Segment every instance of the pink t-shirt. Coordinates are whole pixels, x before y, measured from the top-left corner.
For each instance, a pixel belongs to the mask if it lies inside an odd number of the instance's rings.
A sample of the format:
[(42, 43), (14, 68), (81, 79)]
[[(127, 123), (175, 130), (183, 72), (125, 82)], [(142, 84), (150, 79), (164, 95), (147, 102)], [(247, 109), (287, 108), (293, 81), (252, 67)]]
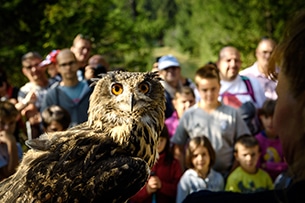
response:
[(287, 169), (287, 164), (284, 160), (283, 152), (281, 143), (279, 139), (280, 138), (274, 139), (268, 139), (263, 131), (261, 132), (255, 136), (259, 143), (261, 150), (261, 155), (258, 164), (258, 166), (265, 170), (265, 171), (269, 173), (269, 174), (273, 180), (281, 173)]
[(174, 135), (177, 127), (179, 123), (179, 119), (178, 115), (176, 111), (174, 111), (174, 112), (170, 117), (165, 120), (165, 124), (167, 127), (169, 134), (170, 138)]

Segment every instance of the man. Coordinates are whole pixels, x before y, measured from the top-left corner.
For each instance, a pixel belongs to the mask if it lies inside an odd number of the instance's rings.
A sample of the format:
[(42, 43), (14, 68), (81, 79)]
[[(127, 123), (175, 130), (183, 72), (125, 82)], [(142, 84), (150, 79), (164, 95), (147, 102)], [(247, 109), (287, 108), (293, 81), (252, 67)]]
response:
[(257, 125), (255, 122), (256, 113), (256, 109), (260, 108), (265, 100), (266, 99), (262, 88), (257, 79), (253, 78), (240, 77), (239, 73), (242, 63), (239, 51), (234, 47), (230, 46), (226, 46), (220, 50), (217, 65), (221, 79), (220, 100), (225, 104), (236, 108), (240, 110), (243, 117), (248, 126), (250, 131), (254, 134), (257, 130)]
[(57, 68), (62, 77), (62, 81), (58, 82), (59, 83), (53, 85), (46, 95), (43, 101), (42, 105), (41, 112), (49, 106), (54, 105), (58, 105), (62, 107), (67, 110), (70, 114), (71, 118), (71, 126), (74, 126), (87, 120), (88, 116), (87, 112), (89, 105), (89, 98), (92, 92), (93, 87), (89, 87), (89, 83), (85, 80), (79, 81), (77, 77), (78, 64), (75, 56), (71, 50), (67, 49), (62, 49), (58, 54), (56, 58), (57, 64)]
[(78, 74), (77, 72), (79, 81), (84, 79), (84, 72), (85, 68), (88, 63), (88, 60), (90, 56), (92, 47), (91, 40), (87, 37), (81, 34), (79, 34), (74, 38), (73, 43), (70, 49), (74, 54), (77, 60), (79, 69)]
[(18, 100), (19, 104), (17, 109), (20, 110), (24, 107), (31, 102), (31, 99), (25, 97), (29, 94), (33, 95), (32, 97), (32, 101), (35, 102), (35, 106), (39, 109), (44, 96), (46, 94), (48, 87), (49, 89), (49, 84), (47, 76), (45, 67), (41, 67), (38, 65), (42, 62), (42, 58), (40, 54), (36, 52), (29, 52), (23, 56), (22, 59), (22, 73), (28, 78), (29, 82), (28, 82), (20, 88), (20, 90), (18, 94)]
[(174, 111), (174, 108), (172, 104), (172, 99), (173, 99), (176, 92), (183, 86), (190, 86), (195, 92), (196, 96), (196, 101), (199, 97), (196, 93), (197, 93), (195, 84), (190, 80), (183, 77), (181, 73), (181, 69), (180, 64), (176, 58), (174, 56), (170, 55), (166, 55), (161, 57), (158, 61), (158, 68), (160, 77), (165, 81), (161, 81), (162, 84), (166, 91), (166, 99), (167, 103), (166, 110), (166, 118), (170, 117)]
[(265, 94), (266, 97), (274, 100), (278, 97), (277, 96), (275, 89), (277, 84), (277, 82), (271, 79), (268, 75), (268, 68), (270, 57), (276, 46), (276, 45), (275, 41), (269, 38), (263, 38), (258, 44), (255, 54), (257, 61), (251, 66), (239, 72), (242, 76), (243, 75), (257, 78), (264, 90)]
[(84, 75), (86, 80), (99, 77), (99, 74), (106, 73), (109, 71), (109, 65), (105, 58), (101, 55), (100, 54), (96, 54), (92, 56), (91, 56), (88, 61), (88, 65), (85, 67), (85, 71)]
[(159, 74), (164, 80), (163, 82), (162, 80), (162, 84), (168, 93), (170, 94), (171, 98), (174, 98), (176, 91), (182, 87), (182, 82), (180, 81), (181, 75), (181, 69), (180, 65), (178, 61), (174, 56), (170, 55), (166, 55), (162, 57), (159, 60), (158, 64)]
[(42, 58), (40, 54), (36, 52), (29, 52), (22, 56), (22, 71), (24, 75), (28, 78), (29, 82), (28, 82), (20, 88), (20, 90), (18, 93), (18, 102), (15, 106), (21, 113), (26, 119), (27, 133), (29, 139), (37, 137), (42, 133), (42, 129), (41, 129), (39, 124), (40, 120), (40, 113), (39, 113), (41, 106), (42, 101), (46, 94), (49, 87), (49, 83), (45, 67), (41, 67), (38, 65), (42, 62)]

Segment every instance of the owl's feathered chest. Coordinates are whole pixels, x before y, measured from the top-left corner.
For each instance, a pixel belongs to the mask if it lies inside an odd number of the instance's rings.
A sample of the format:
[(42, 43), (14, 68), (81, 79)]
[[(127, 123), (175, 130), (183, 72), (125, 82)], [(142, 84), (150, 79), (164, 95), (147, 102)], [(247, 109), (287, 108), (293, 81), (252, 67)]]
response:
[[(129, 114), (126, 112), (117, 113), (119, 112), (110, 112), (106, 110), (104, 111), (105, 115), (101, 118), (90, 119), (89, 125), (94, 129), (101, 129), (102, 132), (107, 132), (107, 136), (111, 137), (116, 143), (130, 153), (131, 156), (138, 157), (144, 159), (148, 163), (150, 167), (154, 164), (156, 159), (157, 149), (156, 150), (159, 135), (164, 125), (164, 122), (160, 122), (160, 114), (162, 115), (163, 112), (157, 109), (148, 109), (137, 112), (133, 112)], [(148, 110), (149, 114), (147, 112)]]
[(150, 167), (152, 167), (156, 160), (157, 149), (156, 148), (159, 134), (155, 127), (150, 126), (146, 123), (145, 125), (143, 122), (135, 122), (127, 123), (125, 122), (118, 126), (111, 128), (109, 132), (109, 136), (124, 149), (130, 152), (132, 156), (138, 157), (143, 159), (147, 162)]

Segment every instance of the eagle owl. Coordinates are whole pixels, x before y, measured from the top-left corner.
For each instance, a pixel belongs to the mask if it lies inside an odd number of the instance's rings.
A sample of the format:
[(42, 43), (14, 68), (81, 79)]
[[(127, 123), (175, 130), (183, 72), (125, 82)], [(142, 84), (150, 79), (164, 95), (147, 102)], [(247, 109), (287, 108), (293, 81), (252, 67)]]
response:
[(164, 115), (165, 105), (164, 90), (156, 73), (140, 73), (116, 71), (103, 75), (95, 84), (94, 90), (90, 98), (90, 103), (88, 113), (88, 121), (65, 131), (41, 135), (38, 139), (26, 141), (31, 148), (25, 155), (15, 174), (3, 181), (0, 185), (0, 202), (120, 202), (124, 202), (143, 187), (149, 175), (149, 170), (157, 160), (157, 147), (158, 137), (164, 125)]

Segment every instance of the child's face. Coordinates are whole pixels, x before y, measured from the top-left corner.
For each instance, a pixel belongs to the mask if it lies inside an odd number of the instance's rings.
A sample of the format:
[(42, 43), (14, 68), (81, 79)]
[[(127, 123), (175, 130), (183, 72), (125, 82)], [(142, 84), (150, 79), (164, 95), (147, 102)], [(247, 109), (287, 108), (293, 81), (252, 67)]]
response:
[(237, 152), (235, 152), (235, 157), (238, 162), (243, 169), (244, 170), (249, 173), (256, 173), (257, 169), (257, 167), (256, 167), (260, 154), (259, 150), (259, 146), (248, 148), (238, 143), (237, 142), (236, 149), (237, 147)]
[(210, 160), (210, 156), (207, 148), (203, 146), (199, 146), (194, 150), (192, 158), (192, 163), (194, 167), (194, 168), (197, 172), (206, 174), (209, 170)]
[(51, 132), (62, 131), (64, 130), (62, 125), (58, 122), (56, 121), (52, 121), (49, 126), (45, 129), (45, 132)]
[(16, 128), (16, 118), (12, 117), (11, 118), (7, 117), (9, 118), (1, 118), (0, 121), (0, 131), (5, 131), (9, 134), (13, 134)]
[(219, 81), (215, 78), (210, 79), (206, 78), (202, 78), (204, 79), (200, 79), (197, 84), (197, 88), (199, 92), (201, 99), (201, 101), (208, 105), (213, 104), (211, 105), (218, 103), (218, 99), (220, 87)]
[(159, 154), (160, 153), (164, 151), (162, 150), (164, 150), (166, 145), (167, 139), (163, 137), (161, 137), (160, 136), (159, 141), (157, 148)]
[(273, 138), (277, 137), (277, 135), (273, 126), (273, 116), (260, 115), (259, 117), (261, 121), (267, 136), (268, 137)]
[(193, 94), (177, 94), (177, 97), (174, 101), (173, 99), (173, 104), (177, 112), (179, 117), (181, 117), (185, 110), (187, 110), (187, 109), (195, 104), (195, 98), (191, 95)]

